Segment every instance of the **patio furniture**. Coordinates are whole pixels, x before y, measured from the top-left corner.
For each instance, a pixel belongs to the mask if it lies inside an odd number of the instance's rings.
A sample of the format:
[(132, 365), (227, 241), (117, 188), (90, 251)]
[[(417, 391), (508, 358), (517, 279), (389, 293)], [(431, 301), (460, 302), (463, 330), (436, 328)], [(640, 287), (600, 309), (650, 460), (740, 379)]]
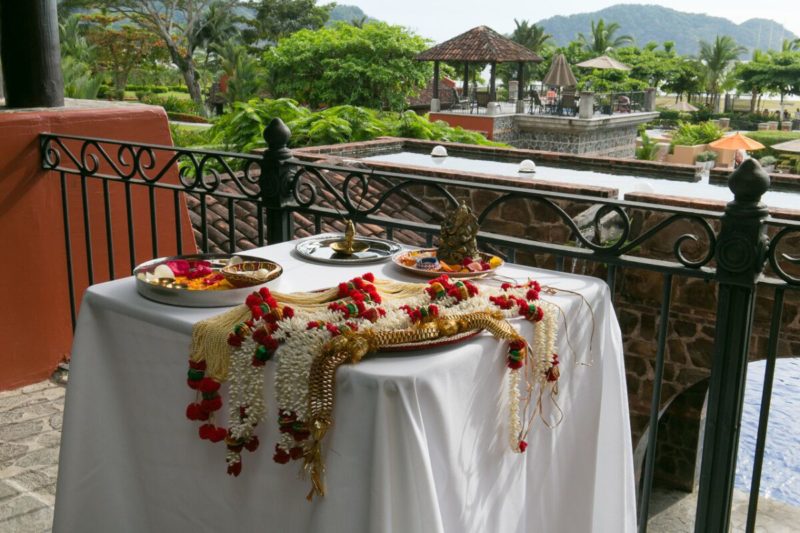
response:
[(559, 115), (567, 115), (572, 116), (576, 115), (577, 111), (577, 105), (576, 96), (574, 92), (567, 91), (565, 90), (562, 94), (562, 96), (557, 109)]
[[(274, 360), (266, 363), (267, 418), (258, 428), (261, 448), (245, 456), (245, 468), (237, 478), (225, 474), (225, 446), (201, 440), (183, 411), (196, 394), (186, 387), (187, 353), (194, 323), (222, 312), (218, 309), (171, 307), (141, 298), (131, 277), (89, 287), (84, 298), (74, 342), (69, 389), (65, 409), (54, 525), (55, 532), (225, 531), (229, 530), (332, 533), (401, 532), (407, 533), (484, 532), (522, 533), (530, 531), (633, 532), (636, 518), (633, 464), (621, 336), (607, 285), (598, 279), (506, 264), (502, 274), (524, 280), (530, 277), (566, 292), (548, 296), (571, 326), (559, 334), (557, 345), (562, 374), (557, 398), (544, 398), (543, 414), (552, 424), (559, 417), (553, 400), (563, 411), (562, 421), (551, 429), (538, 422), (529, 436), (527, 450), (522, 456), (508, 450), (507, 416), (498, 416), (498, 398), (506, 370), (507, 345), (484, 333), (459, 344), (415, 352), (369, 356), (357, 365), (344, 364), (337, 373), (335, 422), (325, 444), (327, 496), (307, 502), (308, 481), (298, 478), (298, 464), (280, 465), (272, 460), (273, 444), (280, 438), (274, 396)], [(294, 241), (247, 252), (279, 262), (285, 271), (270, 287), (283, 293), (329, 287), (365, 272), (365, 266), (330, 266), (304, 262), (294, 257)], [(390, 262), (368, 268), (378, 277), (411, 280)], [(512, 324), (529, 338), (534, 330), (531, 323), (520, 319)], [(592, 353), (592, 366), (577, 365)]]
[(544, 110), (544, 105), (542, 102), (538, 93), (535, 89), (530, 89), (530, 108), (529, 113), (534, 114), (535, 112), (542, 113)]
[(476, 94), (476, 111), (478, 111), (482, 108), (486, 108), (489, 102), (490, 95), (488, 91), (477, 91)]
[(452, 87), (452, 103), (451, 110), (460, 110), (464, 111), (472, 109), (472, 101), (468, 95), (462, 98), (456, 89)]

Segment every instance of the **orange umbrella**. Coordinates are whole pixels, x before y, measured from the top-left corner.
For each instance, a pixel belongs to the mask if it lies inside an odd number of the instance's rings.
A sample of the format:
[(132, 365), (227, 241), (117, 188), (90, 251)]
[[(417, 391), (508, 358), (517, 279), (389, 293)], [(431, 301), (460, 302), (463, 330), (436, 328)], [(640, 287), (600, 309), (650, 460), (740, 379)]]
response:
[(715, 141), (709, 144), (709, 147), (724, 150), (736, 150), (743, 149), (748, 151), (764, 149), (764, 145), (737, 132), (734, 134)]

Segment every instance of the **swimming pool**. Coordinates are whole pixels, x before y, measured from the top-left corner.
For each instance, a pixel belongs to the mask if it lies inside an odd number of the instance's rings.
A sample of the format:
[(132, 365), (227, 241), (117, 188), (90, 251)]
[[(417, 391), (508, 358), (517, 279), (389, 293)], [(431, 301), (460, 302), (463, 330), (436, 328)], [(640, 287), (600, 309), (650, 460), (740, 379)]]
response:
[[(670, 177), (652, 177), (629, 174), (619, 174), (584, 168), (568, 168), (546, 164), (537, 164), (537, 171), (533, 174), (522, 173), (518, 171), (520, 161), (499, 161), (465, 157), (461, 156), (433, 157), (428, 154), (405, 151), (393, 153), (363, 157), (366, 161), (383, 162), (472, 173), (479, 173), (568, 184), (608, 187), (617, 189), (621, 200), (629, 193), (650, 193), (681, 197), (691, 199), (703, 199), (727, 202), (733, 200), (733, 195), (726, 185), (720, 185), (709, 183), (707, 175), (698, 181), (681, 180)], [(770, 207), (789, 209), (797, 209), (800, 199), (799, 193), (770, 190), (763, 197), (763, 201)]]

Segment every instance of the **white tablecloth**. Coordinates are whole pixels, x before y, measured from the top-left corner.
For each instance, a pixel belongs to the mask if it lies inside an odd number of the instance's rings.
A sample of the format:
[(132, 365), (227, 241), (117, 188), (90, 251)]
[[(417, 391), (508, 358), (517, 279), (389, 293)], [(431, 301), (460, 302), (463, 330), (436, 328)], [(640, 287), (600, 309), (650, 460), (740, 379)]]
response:
[[(224, 445), (199, 440), (196, 425), (185, 418), (185, 408), (195, 395), (185, 384), (191, 325), (222, 310), (169, 307), (138, 296), (132, 277), (97, 285), (86, 292), (78, 321), (66, 400), (53, 530), (62, 533), (224, 531), (399, 533), (627, 532), (635, 530), (635, 501), (631, 444), (620, 333), (605, 284), (595, 279), (505, 265), (502, 274), (580, 292), (591, 305), (595, 319), (578, 296), (564, 294), (546, 297), (565, 310), (569, 330), (562, 327), (558, 345), (561, 367), (558, 401), (564, 421), (552, 430), (537, 422), (530, 434), (527, 454), (513, 454), (508, 446), (503, 346), (486, 334), (455, 346), (401, 355), (384, 354), (338, 370), (334, 424), (326, 439), (327, 497), (306, 502), (309, 483), (298, 478), (298, 462), (279, 466), (271, 458), (278, 435), (271, 377), (272, 364), (267, 364), (269, 413), (258, 431), (262, 445), (255, 453), (244, 453), (244, 470), (237, 479), (226, 474)], [(293, 242), (249, 252), (278, 261), (286, 270), (271, 288), (286, 292), (326, 287), (371, 270), (377, 276), (412, 281), (390, 264), (334, 267), (298, 261), (292, 252)], [(577, 366), (566, 337), (582, 362), (594, 358), (593, 366)], [(588, 343), (594, 326), (591, 355)]]

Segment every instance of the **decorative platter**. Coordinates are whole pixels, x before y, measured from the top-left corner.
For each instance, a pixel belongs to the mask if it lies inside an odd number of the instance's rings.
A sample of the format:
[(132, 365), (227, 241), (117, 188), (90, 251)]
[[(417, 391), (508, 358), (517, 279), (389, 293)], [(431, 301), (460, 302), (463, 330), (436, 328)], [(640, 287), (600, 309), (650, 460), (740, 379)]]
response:
[(390, 258), (402, 249), (401, 245), (393, 241), (370, 237), (356, 236), (354, 242), (365, 243), (369, 245), (365, 250), (348, 255), (341, 254), (329, 247), (332, 243), (343, 240), (345, 235), (332, 233), (318, 235), (301, 240), (294, 249), (301, 258), (313, 261), (331, 264), (358, 264), (379, 262)]
[(395, 265), (408, 272), (427, 277), (436, 277), (445, 274), (452, 278), (459, 278), (463, 279), (488, 277), (492, 275), (505, 263), (500, 257), (479, 251), (481, 262), (473, 261), (468, 264), (456, 265), (451, 266), (441, 261), (437, 261), (435, 248), (424, 249), (405, 251), (395, 254), (392, 258)]
[(282, 268), (278, 263), (254, 256), (227, 254), (196, 254), (157, 258), (143, 263), (133, 270), (138, 293), (147, 299), (170, 305), (186, 307), (222, 307), (242, 304), (248, 295), (259, 287), (273, 280), (282, 274)]

